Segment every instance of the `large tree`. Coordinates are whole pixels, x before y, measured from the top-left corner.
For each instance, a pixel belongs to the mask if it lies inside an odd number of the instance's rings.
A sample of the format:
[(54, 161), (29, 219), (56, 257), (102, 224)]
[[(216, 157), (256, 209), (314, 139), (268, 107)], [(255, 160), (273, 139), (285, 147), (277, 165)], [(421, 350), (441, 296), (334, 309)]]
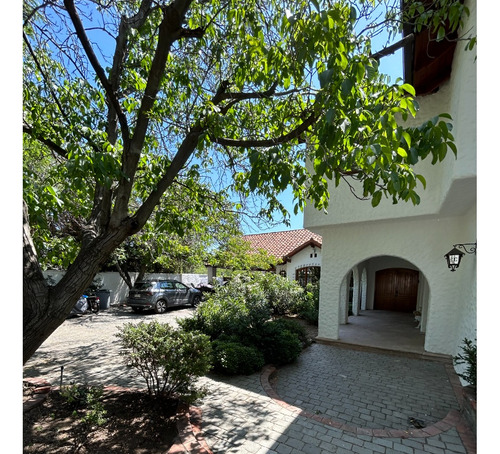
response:
[[(378, 62), (370, 38), (384, 28), (393, 32), (412, 20), (417, 28), (430, 24), (439, 40), (445, 38), (445, 31), (458, 28), (464, 9), (459, 0), (412, 1), (402, 13), (399, 0), (387, 1), (385, 16), (370, 16), (380, 1), (280, 0), (24, 0), (24, 110), (23, 125), (26, 141), (47, 163), (47, 176), (57, 173), (57, 185), (51, 177), (34, 186), (27, 176), (23, 214), (24, 300), (24, 361), (28, 360), (45, 339), (63, 322), (71, 307), (112, 252), (128, 238), (141, 230), (160, 204), (164, 193), (177, 184), (189, 185), (207, 175), (213, 191), (230, 187), (243, 197), (254, 194), (267, 200), (267, 213), (285, 212), (276, 195), (291, 186), (298, 211), (309, 201), (320, 209), (328, 206), (329, 182), (352, 178), (362, 182), (363, 195), (377, 205), (382, 196), (418, 203), (417, 184), (426, 179), (415, 173), (412, 166), (428, 156), (440, 162), (450, 146), (455, 152), (448, 118), (442, 117), (416, 128), (403, 127), (396, 120), (417, 114), (413, 88), (403, 83), (390, 84), (378, 70)], [(58, 220), (58, 229), (73, 228), (78, 251), (57, 286), (46, 287), (30, 229), (49, 218)]]

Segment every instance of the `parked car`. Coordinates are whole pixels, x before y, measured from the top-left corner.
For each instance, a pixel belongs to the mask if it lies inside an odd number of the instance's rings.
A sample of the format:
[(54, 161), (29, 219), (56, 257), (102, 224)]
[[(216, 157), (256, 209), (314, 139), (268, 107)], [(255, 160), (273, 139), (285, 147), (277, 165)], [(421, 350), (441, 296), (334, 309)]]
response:
[(145, 309), (154, 309), (156, 313), (164, 313), (169, 307), (189, 305), (196, 306), (202, 300), (202, 293), (197, 289), (186, 285), (176, 280), (160, 280), (156, 281), (144, 281), (136, 282), (133, 287), (129, 292), (126, 302), (126, 305), (130, 307), (136, 312), (140, 312)]

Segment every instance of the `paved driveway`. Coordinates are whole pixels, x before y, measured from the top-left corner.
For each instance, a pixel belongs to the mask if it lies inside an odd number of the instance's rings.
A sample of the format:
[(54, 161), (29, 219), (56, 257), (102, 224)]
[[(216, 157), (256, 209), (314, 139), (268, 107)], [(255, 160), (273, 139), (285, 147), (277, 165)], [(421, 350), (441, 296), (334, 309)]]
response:
[(63, 367), (63, 384), (83, 383), (145, 388), (145, 381), (136, 375), (133, 370), (125, 366), (122, 358), (119, 354), (119, 341), (116, 335), (118, 328), (129, 322), (133, 323), (156, 320), (176, 326), (176, 319), (191, 316), (193, 308), (174, 308), (163, 314), (156, 314), (152, 312), (141, 314), (134, 313), (130, 308), (120, 307), (112, 307), (108, 310), (90, 315), (67, 319), (42, 345), (24, 367), (24, 377), (42, 377), (54, 385), (59, 385), (61, 377), (61, 367)]
[[(212, 375), (200, 380), (211, 391), (198, 405), (202, 412), (202, 434), (214, 454), (244, 453), (253, 454), (303, 454), (350, 453), (369, 454), (382, 453), (432, 454), (475, 453), (475, 439), (461, 417), (454, 387), (458, 382), (449, 364), (403, 356), (370, 352), (313, 343), (295, 363), (272, 372), (271, 367), (251, 376), (224, 377)], [(66, 320), (46, 341), (24, 367), (24, 376), (45, 378), (54, 385), (59, 385), (63, 366), (63, 383), (84, 383), (145, 388), (143, 380), (123, 364), (115, 334), (123, 323), (154, 319), (175, 325), (177, 319), (191, 316), (193, 308), (180, 308), (161, 314), (134, 314), (127, 308), (113, 307), (98, 314)], [(426, 427), (416, 430), (409, 422), (410, 416), (422, 420)]]

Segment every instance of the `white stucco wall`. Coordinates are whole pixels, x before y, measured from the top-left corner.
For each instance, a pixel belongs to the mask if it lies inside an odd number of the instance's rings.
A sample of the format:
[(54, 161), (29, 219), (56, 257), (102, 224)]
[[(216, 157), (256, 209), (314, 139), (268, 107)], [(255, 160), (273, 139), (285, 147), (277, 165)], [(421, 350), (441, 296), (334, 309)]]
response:
[[(101, 272), (95, 277), (102, 278), (103, 282), (102, 289), (106, 289), (111, 291), (110, 300), (110, 305), (116, 305), (125, 302), (128, 294), (129, 288), (118, 272)], [(208, 275), (196, 274), (181, 274), (151, 273), (146, 273), (145, 279), (175, 279), (189, 286), (193, 285), (196, 286), (201, 283), (208, 283)], [(50, 276), (56, 283), (61, 279), (64, 274), (64, 271), (54, 270), (48, 270), (43, 272), (44, 276), (46, 277)], [(133, 283), (139, 273), (131, 273), (131, 278)]]
[(459, 269), (453, 273), (447, 268), (444, 256), (455, 244), (471, 238), (475, 216), (468, 215), (459, 219), (455, 218), (426, 219), (391, 222), (382, 222), (344, 226), (338, 226), (334, 229), (322, 229), (323, 243), (322, 275), (320, 289), (319, 337), (333, 339), (338, 339), (340, 323), (345, 323), (344, 314), (340, 306), (341, 284), (347, 273), (354, 267), (361, 263), (366, 267), (370, 284), (367, 290), (367, 309), (373, 308), (373, 285), (374, 273), (379, 269), (402, 266), (420, 270), (430, 290), (426, 303), (425, 346), (426, 351), (445, 354), (456, 354), (457, 343), (465, 336), (473, 336), (476, 322), (474, 294), (476, 285), (470, 286), (471, 279), (475, 282), (474, 276), (476, 263), (476, 255), (465, 255)]
[[(329, 213), (325, 214), (308, 205), (305, 210), (304, 227), (323, 236), (320, 294), (319, 337), (338, 340), (339, 326), (346, 319), (344, 306), (347, 274), (354, 268), (360, 273), (366, 272), (366, 309), (373, 308), (374, 274), (377, 269), (397, 267), (403, 262), (406, 267), (418, 269), (421, 275), (417, 305), (423, 310), (422, 329), (425, 333), (425, 349), (430, 352), (456, 355), (464, 337), (476, 338), (476, 255), (465, 255), (457, 272), (449, 272), (443, 256), (457, 243), (476, 242), (476, 73), (475, 52), (464, 52), (464, 42), (458, 42), (450, 80), (435, 94), (417, 99), (420, 105), (419, 122), (446, 111), (453, 117), (453, 132), (458, 150), (457, 160), (450, 151), (444, 162), (434, 166), (425, 161), (416, 168), (427, 179), (427, 189), (420, 191), (421, 204), (417, 206), (401, 203), (394, 206), (391, 201), (384, 201), (375, 209), (369, 203), (356, 200), (346, 186), (333, 189)], [(471, 12), (470, 23), (464, 27), (468, 30), (475, 25), (475, 2), (468, 1)]]
[(276, 271), (279, 275), (282, 269), (286, 271), (286, 275), (289, 280), (295, 280), (296, 270), (302, 268), (312, 266), (321, 266), (321, 248), (315, 247), (308, 246), (297, 253), (291, 257), (291, 261), (287, 263), (280, 265), (276, 266)]

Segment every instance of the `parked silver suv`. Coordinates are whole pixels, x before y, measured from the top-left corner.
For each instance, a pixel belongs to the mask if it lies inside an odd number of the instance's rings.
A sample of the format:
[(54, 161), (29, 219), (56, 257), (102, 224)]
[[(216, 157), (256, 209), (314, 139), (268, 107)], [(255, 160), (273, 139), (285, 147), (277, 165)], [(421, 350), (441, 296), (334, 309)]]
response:
[(156, 313), (164, 313), (169, 307), (187, 305), (195, 306), (202, 300), (202, 293), (197, 289), (188, 286), (176, 280), (159, 280), (157, 281), (144, 281), (136, 282), (130, 291), (126, 301), (126, 305), (131, 307), (135, 312), (140, 312), (145, 309), (154, 309)]

